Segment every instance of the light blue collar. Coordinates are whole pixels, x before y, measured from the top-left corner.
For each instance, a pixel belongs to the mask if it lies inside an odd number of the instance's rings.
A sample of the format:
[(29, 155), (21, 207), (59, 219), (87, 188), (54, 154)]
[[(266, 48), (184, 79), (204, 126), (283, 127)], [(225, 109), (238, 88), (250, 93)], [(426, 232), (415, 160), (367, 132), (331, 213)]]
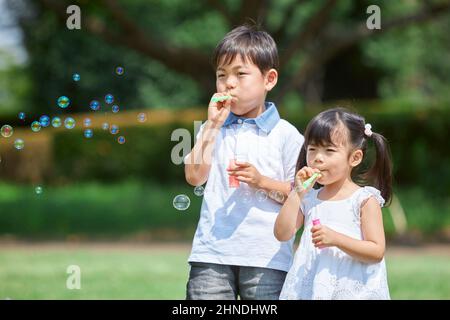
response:
[(265, 102), (265, 111), (256, 118), (245, 118), (238, 116), (231, 112), (228, 117), (224, 122), (223, 126), (227, 126), (238, 122), (239, 118), (243, 122), (256, 124), (258, 128), (262, 129), (265, 133), (269, 133), (273, 129), (280, 119), (280, 117), (276, 107), (273, 102)]

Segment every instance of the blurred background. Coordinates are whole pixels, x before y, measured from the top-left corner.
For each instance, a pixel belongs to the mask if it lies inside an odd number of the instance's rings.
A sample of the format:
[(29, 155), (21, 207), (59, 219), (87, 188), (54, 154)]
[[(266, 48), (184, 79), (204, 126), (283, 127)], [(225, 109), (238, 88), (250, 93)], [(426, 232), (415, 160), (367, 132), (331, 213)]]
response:
[[(391, 207), (383, 209), (388, 246), (388, 268), (392, 298), (450, 298), (450, 196), (450, 90), (450, 1), (276, 0), (210, 0), (149, 0), (115, 1), (0, 0), (0, 177), (0, 298), (135, 298), (182, 299), (187, 275), (186, 259), (199, 215), (202, 196), (184, 181), (184, 167), (171, 162), (171, 150), (179, 142), (170, 140), (173, 129), (184, 128), (194, 133), (194, 121), (206, 120), (206, 106), (215, 88), (215, 75), (210, 60), (214, 47), (232, 27), (254, 20), (273, 36), (278, 45), (280, 58), (280, 80), (267, 99), (276, 103), (282, 116), (303, 132), (309, 120), (320, 111), (335, 106), (347, 106), (363, 114), (374, 129), (389, 140), (394, 161), (394, 200)], [(86, 275), (84, 290), (72, 291), (65, 288), (65, 267), (71, 263), (80, 264)], [(66, 26), (68, 5), (77, 5), (81, 10), (81, 29), (70, 30)], [(375, 4), (380, 8), (381, 29), (369, 30), (367, 7)], [(190, 198), (190, 206), (185, 210), (176, 210), (172, 200), (181, 193)], [(46, 126), (40, 120), (43, 115), (61, 118), (61, 127)], [(57, 104), (60, 96), (69, 97), (70, 105), (63, 109)], [(68, 130), (63, 122), (70, 117), (77, 124)], [(39, 132), (31, 130), (34, 120), (41, 123)], [(91, 110), (93, 100), (99, 101), (99, 110)], [(104, 101), (107, 94), (114, 96), (114, 103)], [(111, 133), (112, 124), (117, 126), (118, 133)]]

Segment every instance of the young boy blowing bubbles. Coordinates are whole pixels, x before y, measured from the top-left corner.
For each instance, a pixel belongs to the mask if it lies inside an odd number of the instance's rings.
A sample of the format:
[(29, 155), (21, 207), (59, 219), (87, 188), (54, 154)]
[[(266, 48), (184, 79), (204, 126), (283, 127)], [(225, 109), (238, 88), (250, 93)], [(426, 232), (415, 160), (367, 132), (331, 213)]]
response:
[[(278, 299), (286, 274), (292, 262), (292, 240), (285, 242), (278, 242), (273, 234), (274, 223), (282, 203), (291, 190), (290, 181), (294, 180), (296, 161), (304, 139), (295, 127), (281, 119), (274, 103), (265, 101), (267, 93), (276, 85), (278, 77), (278, 55), (275, 42), (269, 34), (252, 26), (245, 25), (232, 29), (216, 47), (213, 59), (216, 71), (216, 90), (208, 107), (208, 120), (201, 126), (194, 148), (185, 159), (185, 174), (187, 182), (195, 187), (206, 183), (199, 221), (189, 259), (190, 271), (187, 286), (187, 299), (249, 299)], [(277, 200), (265, 198), (266, 193)]]

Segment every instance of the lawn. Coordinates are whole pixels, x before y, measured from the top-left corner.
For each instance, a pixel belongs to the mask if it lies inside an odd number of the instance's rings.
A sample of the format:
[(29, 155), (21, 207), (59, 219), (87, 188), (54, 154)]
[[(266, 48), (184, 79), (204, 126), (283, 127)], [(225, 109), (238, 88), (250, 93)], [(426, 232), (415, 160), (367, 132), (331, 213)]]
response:
[[(28, 246), (4, 246), (0, 248), (0, 299), (169, 299), (184, 299), (185, 288), (188, 272), (187, 260), (189, 249), (188, 245), (174, 246), (166, 246), (117, 245), (112, 244), (105, 246), (77, 246), (65, 247), (61, 245), (51, 246), (32, 245)], [(430, 254), (419, 250), (408, 250), (408, 253), (388, 252), (386, 257), (391, 295), (392, 299), (450, 299), (450, 255), (437, 252)], [(81, 290), (70, 290), (66, 288), (66, 281), (69, 276), (66, 272), (69, 265), (78, 265), (81, 270)]]

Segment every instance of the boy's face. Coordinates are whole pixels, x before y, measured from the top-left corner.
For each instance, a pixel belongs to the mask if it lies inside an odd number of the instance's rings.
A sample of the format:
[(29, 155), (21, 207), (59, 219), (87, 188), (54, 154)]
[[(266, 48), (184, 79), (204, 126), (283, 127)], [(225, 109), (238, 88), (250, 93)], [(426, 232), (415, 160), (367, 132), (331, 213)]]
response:
[(230, 64), (225, 65), (222, 58), (216, 71), (216, 86), (217, 92), (226, 93), (232, 96), (231, 105), (231, 110), (234, 114), (248, 118), (252, 118), (256, 117), (264, 111), (264, 102), (266, 93), (274, 87), (277, 81), (277, 73), (275, 69), (271, 69), (263, 75), (258, 67), (252, 63), (250, 59), (243, 60), (238, 54)]

